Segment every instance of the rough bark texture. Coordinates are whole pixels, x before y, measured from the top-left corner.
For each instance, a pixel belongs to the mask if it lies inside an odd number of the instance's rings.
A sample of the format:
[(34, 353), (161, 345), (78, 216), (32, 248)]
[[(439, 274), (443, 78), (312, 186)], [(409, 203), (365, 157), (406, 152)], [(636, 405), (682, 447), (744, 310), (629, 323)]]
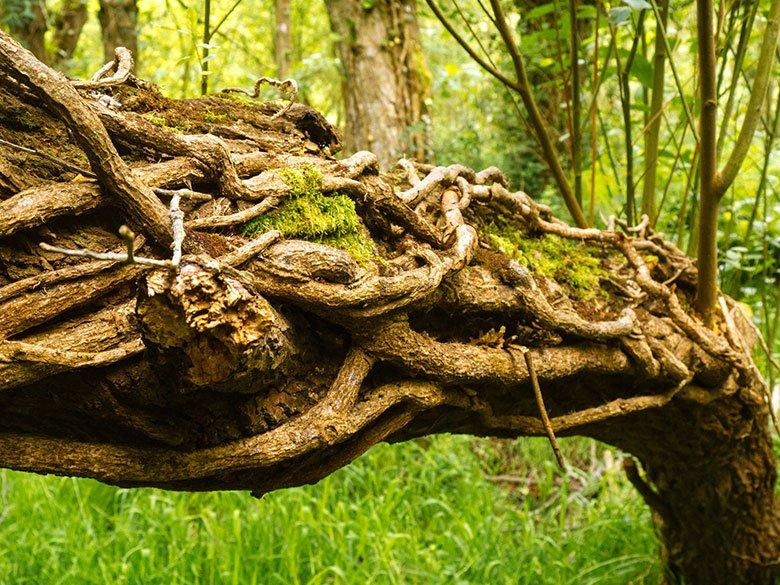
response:
[[(171, 101), (115, 66), (113, 75), (98, 81), (106, 94), (60, 86), (61, 79), (0, 32), (0, 139), (39, 150), (40, 155), (0, 146), (0, 467), (93, 478), (119, 486), (156, 486), (176, 490), (248, 489), (256, 493), (314, 482), (354, 459), (379, 441), (398, 441), (442, 431), (506, 437), (546, 434), (531, 382), (534, 369), (555, 434), (592, 436), (633, 453), (645, 472), (630, 467), (629, 476), (654, 511), (670, 572), (696, 584), (769, 584), (778, 571), (780, 531), (765, 385), (749, 357), (755, 331), (737, 304), (721, 296), (716, 333), (702, 326), (689, 307), (696, 290), (697, 269), (683, 253), (644, 226), (630, 234), (571, 228), (524, 193), (511, 191), (499, 170), (405, 164), (397, 174), (380, 174), (376, 156), (364, 151), (337, 161), (338, 136), (319, 114), (298, 104), (276, 117), (282, 106), (211, 96), (195, 100)], [(171, 200), (173, 255), (156, 229), (159, 219), (141, 203), (152, 189), (159, 207)], [(87, 259), (38, 247), (37, 243), (118, 253), (109, 260)], [(107, 164), (100, 132), (108, 135), (124, 164)], [(135, 222), (137, 237), (115, 236), (123, 221)], [(120, 261), (127, 245), (134, 247), (135, 264)], [(184, 257), (176, 256), (183, 210)]]
[(124, 47), (130, 50), (137, 62), (138, 58), (137, 26), (138, 16), (138, 9), (136, 0), (99, 0), (100, 8), (98, 15), (102, 33), (105, 61), (110, 61), (114, 58), (114, 54), (117, 47)]
[(288, 78), (292, 60), (293, 45), (291, 9), (291, 0), (275, 0), (275, 25), (274, 48), (275, 60), (277, 68), (277, 78), (281, 80)]
[(56, 18), (55, 22), (54, 41), (55, 49), (54, 62), (59, 63), (71, 59), (75, 51), (83, 28), (87, 20), (88, 14), (86, 0), (65, 0)]
[(428, 158), (428, 121), (426, 101), (430, 98), (430, 76), (421, 50), (416, 12), (416, 2), (412, 0), (377, 0), (373, 2), (362, 2), (358, 0), (326, 0), (332, 30), (339, 35), (337, 47), (342, 69), (346, 116), (345, 145), (348, 152), (368, 150), (375, 154), (384, 168), (391, 165), (403, 155), (423, 160)]

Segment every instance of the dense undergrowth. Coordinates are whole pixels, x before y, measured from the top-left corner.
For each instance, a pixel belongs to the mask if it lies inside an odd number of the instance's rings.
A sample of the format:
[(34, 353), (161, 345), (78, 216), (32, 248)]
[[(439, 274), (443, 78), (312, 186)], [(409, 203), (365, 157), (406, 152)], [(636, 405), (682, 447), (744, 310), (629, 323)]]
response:
[(0, 584), (42, 583), (53, 584), (317, 584), (321, 583), (520, 584), (598, 584), (656, 583), (660, 574), (657, 547), (649, 512), (625, 479), (615, 453), (588, 440), (563, 440), (565, 454), (574, 467), (566, 476), (557, 471), (546, 441), (534, 439), (512, 443), (440, 435), (430, 439), (393, 446), (379, 445), (358, 461), (316, 485), (273, 493), (257, 501), (245, 493), (176, 493), (153, 490), (119, 490), (88, 480), (47, 477), (3, 471), (0, 539)]

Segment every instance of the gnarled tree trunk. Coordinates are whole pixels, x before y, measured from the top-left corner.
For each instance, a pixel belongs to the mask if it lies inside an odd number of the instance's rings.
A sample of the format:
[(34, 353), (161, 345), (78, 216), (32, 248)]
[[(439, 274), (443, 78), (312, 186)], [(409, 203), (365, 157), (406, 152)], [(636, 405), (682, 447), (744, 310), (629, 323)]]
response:
[(373, 2), (362, 2), (358, 0), (326, 0), (332, 30), (339, 35), (337, 47), (342, 69), (343, 93), (345, 98), (346, 122), (345, 138), (347, 151), (370, 150), (377, 156), (382, 166), (387, 168), (404, 155), (422, 160), (429, 158), (427, 101), (430, 97), (430, 75), (421, 49), (415, 0), (377, 0)]
[(644, 471), (629, 467), (629, 476), (654, 511), (670, 572), (698, 584), (769, 584), (777, 573), (780, 537), (765, 387), (750, 358), (754, 329), (736, 304), (724, 297), (717, 333), (702, 326), (689, 309), (696, 287), (696, 269), (688, 258), (649, 229), (629, 234), (568, 227), (524, 193), (511, 191), (500, 171), (407, 164), (398, 178), (381, 174), (376, 156), (363, 151), (339, 162), (325, 153), (339, 149), (337, 136), (321, 116), (302, 105), (252, 104), (213, 96), (195, 100), (171, 101), (126, 73), (129, 64), (122, 60), (98, 82), (69, 82), (0, 33), (0, 138), (39, 151), (37, 156), (0, 145), (0, 467), (92, 478), (119, 486), (155, 486), (175, 490), (249, 489), (256, 494), (317, 481), (383, 440), (398, 441), (442, 431), (506, 437), (552, 434), (593, 436), (634, 454)]

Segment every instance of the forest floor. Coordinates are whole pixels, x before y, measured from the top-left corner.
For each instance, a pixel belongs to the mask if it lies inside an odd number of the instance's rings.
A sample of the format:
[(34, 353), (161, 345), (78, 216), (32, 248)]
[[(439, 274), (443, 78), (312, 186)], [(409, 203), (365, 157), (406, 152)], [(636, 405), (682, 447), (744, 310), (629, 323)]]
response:
[(496, 441), (454, 436), (436, 436), (399, 445), (379, 445), (359, 460), (315, 485), (273, 493), (257, 501), (244, 492), (177, 493), (148, 489), (122, 490), (86, 480), (37, 476), (9, 471), (0, 471), (0, 585), (11, 584), (276, 584), (284, 585), (333, 583), (366, 584), (597, 584), (657, 583), (660, 567), (650, 513), (623, 475), (620, 456), (602, 445), (583, 439), (562, 440), (564, 452), (572, 468), (565, 475), (557, 469), (546, 440)]

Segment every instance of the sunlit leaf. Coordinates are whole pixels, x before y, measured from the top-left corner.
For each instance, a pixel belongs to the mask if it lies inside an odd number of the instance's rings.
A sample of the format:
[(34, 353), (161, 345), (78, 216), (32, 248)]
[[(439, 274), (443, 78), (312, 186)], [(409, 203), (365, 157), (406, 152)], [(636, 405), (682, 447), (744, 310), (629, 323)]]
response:
[(625, 23), (629, 20), (632, 12), (631, 8), (627, 6), (619, 6), (609, 10), (609, 19), (612, 24), (616, 26)]
[(638, 11), (650, 9), (653, 7), (645, 0), (623, 0), (624, 3), (632, 8), (633, 10)]

